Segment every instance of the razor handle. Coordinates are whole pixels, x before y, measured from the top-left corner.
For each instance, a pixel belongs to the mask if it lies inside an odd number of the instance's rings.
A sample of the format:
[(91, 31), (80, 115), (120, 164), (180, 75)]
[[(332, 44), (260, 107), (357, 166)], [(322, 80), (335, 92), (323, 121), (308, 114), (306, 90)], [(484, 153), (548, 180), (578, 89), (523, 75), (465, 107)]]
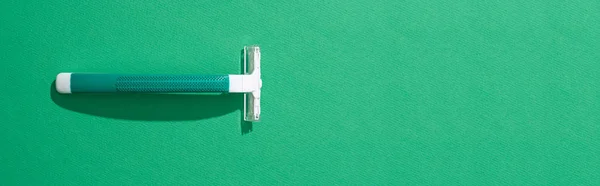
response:
[(61, 93), (151, 93), (203, 92), (229, 92), (230, 82), (229, 75), (179, 75), (157, 74), (103, 74), (81, 73), (60, 73), (57, 77), (56, 83), (57, 91)]

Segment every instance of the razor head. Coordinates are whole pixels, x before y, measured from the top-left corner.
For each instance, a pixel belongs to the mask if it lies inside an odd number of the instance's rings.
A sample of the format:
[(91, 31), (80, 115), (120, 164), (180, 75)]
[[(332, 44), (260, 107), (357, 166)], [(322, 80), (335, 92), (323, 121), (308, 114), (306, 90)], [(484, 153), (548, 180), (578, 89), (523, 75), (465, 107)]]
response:
[(252, 91), (244, 94), (244, 120), (252, 122), (260, 120), (260, 102), (262, 82), (261, 78), (260, 59), (260, 49), (258, 45), (253, 45), (244, 47), (244, 52), (243, 56), (244, 62), (244, 74), (249, 77), (255, 83), (256, 87)]

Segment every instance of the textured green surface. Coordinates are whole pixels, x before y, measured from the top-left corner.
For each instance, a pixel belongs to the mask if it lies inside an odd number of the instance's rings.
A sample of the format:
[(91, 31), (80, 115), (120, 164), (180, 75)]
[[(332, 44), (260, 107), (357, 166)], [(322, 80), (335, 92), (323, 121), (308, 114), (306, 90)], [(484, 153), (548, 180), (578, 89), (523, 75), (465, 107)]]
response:
[[(598, 185), (600, 176), (600, 0), (569, 1), (547, 0), (512, 1), (481, 1), (471, 0), (443, 1), (288, 1), (132, 1), (2, 0), (0, 4), (0, 54), (3, 94), (0, 98), (0, 185), (168, 184), (173, 185), (198, 184), (226, 185), (230, 184), (353, 185), (414, 184), (437, 185)], [(202, 96), (190, 95), (57, 95), (49, 89), (58, 72), (170, 73), (239, 73), (240, 50), (245, 44), (261, 44), (263, 73), (262, 122), (253, 124), (241, 123), (242, 97), (234, 94)]]
[(86, 73), (72, 73), (70, 81), (71, 92), (75, 93), (80, 92), (92, 93), (107, 92), (145, 93), (172, 92), (228, 92), (229, 88), (229, 75), (179, 75), (157, 74), (108, 74)]

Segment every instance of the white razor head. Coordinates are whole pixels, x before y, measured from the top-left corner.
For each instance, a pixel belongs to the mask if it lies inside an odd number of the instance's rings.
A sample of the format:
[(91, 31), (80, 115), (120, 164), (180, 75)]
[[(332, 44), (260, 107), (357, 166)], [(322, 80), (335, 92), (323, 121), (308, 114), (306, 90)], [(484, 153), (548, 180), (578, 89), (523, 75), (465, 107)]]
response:
[(244, 73), (248, 78), (255, 86), (252, 91), (244, 94), (244, 121), (260, 121), (260, 102), (262, 82), (261, 78), (260, 59), (260, 49), (258, 45), (253, 45), (244, 47)]

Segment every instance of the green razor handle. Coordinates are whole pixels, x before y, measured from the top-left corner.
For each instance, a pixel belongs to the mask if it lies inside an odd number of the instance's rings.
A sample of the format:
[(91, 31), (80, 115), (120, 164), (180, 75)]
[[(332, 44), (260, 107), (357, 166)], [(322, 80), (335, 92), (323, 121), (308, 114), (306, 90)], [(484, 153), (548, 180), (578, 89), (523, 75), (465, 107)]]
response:
[[(70, 93), (117, 93), (121, 92), (126, 93), (158, 93), (181, 92), (229, 92), (229, 75), (179, 75), (157, 74), (102, 74), (80, 73), (61, 73), (58, 78), (59, 84), (69, 84)], [(60, 76), (70, 76), (70, 78), (64, 77), (61, 78)], [(60, 93), (69, 93), (67, 90)], [(66, 80), (70, 82), (65, 83)]]

